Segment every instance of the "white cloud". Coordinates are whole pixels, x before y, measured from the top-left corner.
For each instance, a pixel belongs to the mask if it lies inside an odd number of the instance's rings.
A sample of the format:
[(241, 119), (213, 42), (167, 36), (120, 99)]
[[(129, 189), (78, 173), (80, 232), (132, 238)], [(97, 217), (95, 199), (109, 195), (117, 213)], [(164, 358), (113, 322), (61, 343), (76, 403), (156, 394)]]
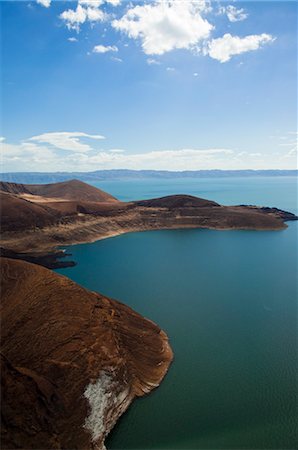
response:
[(69, 36), (68, 41), (73, 42), (77, 42), (78, 40), (78, 39), (74, 37), (70, 37)]
[(115, 45), (111, 46), (97, 45), (92, 49), (93, 53), (99, 53), (103, 54), (109, 52), (118, 52), (118, 48)]
[(229, 5), (225, 7), (221, 7), (219, 11), (220, 14), (226, 14), (230, 22), (236, 22), (245, 20), (248, 16), (248, 13), (242, 8), (239, 9), (232, 5)]
[[(219, 38), (210, 39), (210, 33), (216, 28), (205, 18), (212, 10), (210, 0), (153, 0), (139, 4), (129, 3), (124, 14), (120, 12), (120, 17), (115, 18), (115, 14), (110, 13), (109, 9), (105, 10), (106, 5), (115, 6), (120, 4), (121, 0), (78, 0), (75, 6), (62, 12), (59, 17), (64, 22), (68, 29), (79, 32), (82, 25), (88, 22), (92, 24), (98, 22), (109, 21), (113, 28), (125, 34), (132, 39), (140, 41), (143, 52), (148, 55), (162, 55), (167, 52), (177, 49), (183, 49), (209, 56), (221, 62), (227, 62), (234, 55), (258, 49), (263, 45), (274, 40), (270, 34), (251, 35), (243, 37), (233, 36), (228, 33)], [(221, 6), (218, 10), (218, 14), (226, 14), (230, 22), (237, 22), (245, 20), (249, 15), (246, 11), (233, 5)], [(106, 46), (97, 44), (93, 49), (93, 53), (102, 53), (118, 51), (117, 47), (113, 44)], [(148, 65), (159, 64), (159, 61), (153, 58), (147, 58)], [(36, 0), (45, 6), (49, 6), (52, 0)], [(74, 36), (68, 40), (75, 43)], [(116, 57), (115, 61), (121, 61)]]
[[(103, 22), (109, 18), (109, 14), (108, 14), (100, 8), (106, 3), (107, 3), (113, 6), (117, 6), (122, 2), (119, 0), (79, 0), (77, 3), (76, 9), (70, 9), (63, 11), (60, 15), (60, 19), (64, 21), (68, 29), (78, 31), (79, 33), (81, 25), (87, 22)], [(39, 1), (46, 2), (50, 0), (41, 0)]]
[(97, 8), (103, 4), (105, 2), (102, 0), (79, 0), (78, 3), (79, 4), (84, 6), (85, 7)]
[[(55, 153), (51, 150), (46, 147), (36, 145), (35, 143), (25, 142), (17, 145), (6, 143), (1, 144), (1, 165), (3, 171), (11, 170), (15, 170), (19, 171), (25, 170), (29, 171), (33, 169), (37, 170), (40, 168), (47, 171), (46, 167), (50, 164), (57, 164), (57, 159)], [(57, 166), (57, 170), (59, 170)]]
[(204, 51), (205, 54), (209, 54), (210, 57), (219, 61), (222, 63), (226, 62), (230, 60), (232, 56), (242, 54), (242, 53), (259, 49), (263, 45), (272, 42), (276, 39), (270, 35), (264, 33), (260, 35), (251, 35), (243, 37), (233, 36), (227, 32), (223, 37), (211, 40), (207, 45)]
[(122, 63), (123, 61), (121, 58), (117, 57), (111, 56), (111, 58), (110, 58), (112, 61)]
[(36, 0), (37, 3), (47, 8), (49, 8), (51, 4), (51, 0)]
[[(193, 148), (188, 149), (160, 150), (132, 154), (121, 149), (113, 148), (109, 150), (97, 150), (93, 148), (83, 149), (76, 149), (76, 143), (72, 142), (73, 134), (70, 138), (70, 143), (63, 133), (47, 133), (32, 138), (19, 144), (1, 143), (2, 153), (2, 171), (89, 171), (99, 169), (126, 169), (171, 170), (175, 171), (180, 170), (221, 169), (225, 170), (240, 169), (285, 169), (296, 168), (297, 162), (296, 148), (278, 153), (273, 157), (272, 153), (249, 152), (224, 148), (199, 149)], [(84, 133), (75, 133), (75, 137), (91, 137)], [(60, 148), (72, 151), (65, 154)], [(100, 139), (101, 135), (91, 136)], [(61, 135), (54, 139), (52, 135)]]
[(70, 9), (66, 10), (60, 14), (60, 18), (64, 21), (66, 25), (69, 30), (74, 30), (79, 32), (80, 26), (86, 22), (101, 22), (107, 19), (106, 13), (101, 10), (98, 6), (99, 2), (81, 2), (77, 4), (76, 10)]
[(196, 72), (194, 73), (193, 74), (194, 77), (198, 77), (199, 74)]
[(111, 4), (113, 6), (117, 6), (121, 4), (121, 0), (106, 0), (106, 2)]
[(213, 27), (206, 19), (203, 19), (202, 14), (207, 11), (207, 5), (205, 1), (195, 0), (184, 1), (178, 0), (155, 0), (153, 3), (131, 7), (122, 18), (112, 21), (112, 27), (125, 33), (131, 38), (141, 40), (143, 50), (146, 55), (161, 55), (174, 49), (191, 49), (195, 47), (204, 39), (207, 39)]
[(36, 136), (31, 137), (28, 141), (34, 141), (40, 143), (49, 144), (54, 147), (59, 149), (66, 150), (73, 152), (83, 153), (87, 152), (92, 149), (89, 145), (81, 142), (79, 138), (86, 138), (98, 140), (105, 139), (105, 137), (101, 135), (91, 135), (86, 133), (78, 132), (54, 132), (50, 133), (46, 133)]
[(168, 67), (167, 66), (166, 71), (170, 72), (174, 72), (175, 70), (176, 69), (172, 67)]
[(160, 65), (161, 63), (157, 60), (152, 58), (148, 58), (147, 60), (147, 64), (150, 65)]

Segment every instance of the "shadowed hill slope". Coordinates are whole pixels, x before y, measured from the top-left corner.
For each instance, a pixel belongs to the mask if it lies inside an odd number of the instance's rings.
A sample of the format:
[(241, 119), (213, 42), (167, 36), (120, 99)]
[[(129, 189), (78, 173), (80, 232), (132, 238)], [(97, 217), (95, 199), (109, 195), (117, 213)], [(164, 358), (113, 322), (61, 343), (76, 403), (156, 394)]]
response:
[(0, 192), (0, 212), (1, 228), (2, 232), (11, 231), (11, 232), (25, 229), (42, 228), (52, 225), (59, 220), (59, 216), (57, 212), (46, 206), (34, 203), (7, 192)]
[(31, 194), (31, 193), (24, 184), (12, 183), (0, 181), (0, 191), (12, 194)]
[(2, 448), (45, 449), (57, 448), (72, 449), (102, 449), (105, 437), (121, 414), (125, 411), (135, 396), (141, 396), (158, 386), (165, 374), (172, 359), (172, 354), (166, 335), (157, 325), (141, 316), (123, 304), (82, 288), (70, 280), (37, 265), (1, 257), (2, 302), (1, 307), (2, 325), (1, 329), (2, 337)]

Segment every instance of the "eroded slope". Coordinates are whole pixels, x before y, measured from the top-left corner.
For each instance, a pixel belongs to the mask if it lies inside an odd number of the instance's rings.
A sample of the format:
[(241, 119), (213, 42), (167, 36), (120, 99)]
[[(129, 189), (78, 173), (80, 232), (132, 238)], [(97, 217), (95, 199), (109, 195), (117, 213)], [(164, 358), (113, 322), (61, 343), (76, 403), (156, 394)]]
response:
[(166, 334), (154, 323), (142, 317), (125, 305), (84, 289), (68, 279), (36, 265), (1, 257), (2, 301), (1, 309), (2, 323), (2, 448), (47, 449), (51, 448), (82, 449), (101, 449), (106, 435), (136, 396), (141, 396), (158, 386), (165, 374), (172, 359), (172, 354)]

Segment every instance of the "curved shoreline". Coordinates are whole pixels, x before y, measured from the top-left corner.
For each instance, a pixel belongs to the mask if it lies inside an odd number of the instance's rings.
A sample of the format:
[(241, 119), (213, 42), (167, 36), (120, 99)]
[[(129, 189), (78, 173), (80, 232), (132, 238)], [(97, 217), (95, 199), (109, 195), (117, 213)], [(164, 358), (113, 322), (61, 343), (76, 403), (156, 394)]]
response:
[[(63, 257), (57, 247), (92, 242), (127, 233), (154, 230), (195, 229), (228, 230), (281, 230), (287, 227), (286, 220), (298, 220), (294, 214), (275, 208), (248, 205), (224, 206), (212, 201), (188, 195), (173, 195), (145, 200), (123, 203), (114, 198), (110, 199), (108, 194), (86, 184), (73, 180), (72, 182), (59, 184), (30, 186), (4, 184), (2, 195), (3, 214), (1, 218), (2, 230), (2, 256), (13, 257), (43, 264), (51, 268), (57, 268), (57, 261), (50, 261), (56, 257)], [(24, 198), (24, 189), (30, 193), (30, 200)], [(50, 194), (56, 198), (45, 197)]]
[[(120, 228), (116, 231), (102, 233), (102, 231), (97, 232), (93, 230), (88, 233), (86, 227), (80, 228), (76, 237), (70, 237), (67, 239), (63, 236), (60, 243), (52, 239), (53, 228), (46, 229), (28, 232), (13, 236), (8, 236), (2, 235), (2, 245), (10, 250), (8, 251), (2, 249), (1, 254), (5, 256), (37, 263), (45, 266), (49, 268), (73, 267), (76, 263), (72, 261), (63, 261), (61, 260), (70, 255), (60, 249), (61, 247), (91, 243), (131, 233), (139, 232), (169, 230), (186, 230), (205, 229), (219, 231), (282, 231), (288, 227), (286, 224), (270, 229), (263, 227), (254, 228), (250, 227), (221, 227), (186, 225), (174, 225), (172, 226), (142, 227)], [(83, 232), (87, 235), (82, 236)]]

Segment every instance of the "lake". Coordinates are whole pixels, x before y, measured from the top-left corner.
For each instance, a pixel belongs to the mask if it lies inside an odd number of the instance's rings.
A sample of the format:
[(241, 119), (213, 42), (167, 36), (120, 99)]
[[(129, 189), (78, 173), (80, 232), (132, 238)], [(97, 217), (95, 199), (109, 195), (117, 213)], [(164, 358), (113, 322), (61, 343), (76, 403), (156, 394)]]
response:
[[(296, 420), (297, 416), (297, 222), (291, 222), (285, 231), (272, 231), (167, 230), (132, 233), (92, 243), (68, 247), (78, 265), (73, 268), (56, 270), (84, 286), (124, 302), (143, 315), (153, 320), (167, 332), (174, 352), (174, 362), (160, 387), (148, 396), (135, 401), (120, 420), (107, 440), (107, 449), (297, 449)], [(195, 195), (225, 204), (252, 204), (274, 206), (297, 213), (297, 177), (272, 177), (226, 178), (161, 180), (105, 181), (95, 185), (125, 201), (181, 193)]]

